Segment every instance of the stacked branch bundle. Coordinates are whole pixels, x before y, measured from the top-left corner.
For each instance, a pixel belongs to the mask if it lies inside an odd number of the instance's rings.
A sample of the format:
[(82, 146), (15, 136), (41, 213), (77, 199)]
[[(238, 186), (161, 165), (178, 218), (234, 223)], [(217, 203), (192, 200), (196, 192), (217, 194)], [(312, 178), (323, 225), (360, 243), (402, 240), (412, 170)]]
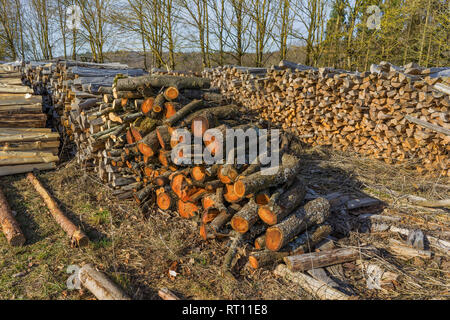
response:
[[(280, 253), (286, 256), (308, 251), (313, 245), (331, 233), (331, 226), (326, 223), (330, 210), (330, 204), (323, 197), (304, 204), (305, 184), (297, 178), (301, 163), (298, 158), (288, 152), (289, 141), (284, 137), (280, 144), (272, 147), (280, 149), (280, 164), (271, 169), (262, 165), (259, 157), (252, 159), (248, 158), (250, 143), (236, 144), (233, 152), (221, 154), (219, 143), (208, 135), (208, 129), (216, 129), (225, 134), (227, 129), (252, 129), (270, 142), (270, 132), (261, 131), (262, 127), (245, 115), (246, 109), (232, 104), (215, 88), (210, 88), (210, 81), (204, 78), (163, 74), (154, 74), (135, 77), (116, 76), (111, 86), (101, 86), (96, 90), (103, 98), (88, 96), (78, 102), (78, 109), (73, 108), (74, 102), (66, 103), (66, 108), (70, 105), (70, 125), (65, 128), (73, 137), (78, 146), (77, 158), (84, 164), (91, 162), (100, 178), (108, 182), (119, 199), (133, 198), (145, 212), (155, 206), (161, 210), (174, 212), (182, 218), (197, 220), (199, 227), (199, 235), (205, 240), (226, 237), (233, 238), (230, 250), (225, 259), (224, 268), (229, 270), (238, 245), (248, 241), (257, 248), (267, 248), (261, 252), (270, 252), (269, 256), (258, 264), (262, 265)], [(178, 129), (184, 129), (194, 138), (201, 138), (187, 148), (179, 149), (185, 137), (172, 135)], [(206, 164), (196, 149), (222, 159), (223, 163)], [(237, 155), (243, 150), (247, 158), (244, 164), (237, 162)], [(189, 163), (180, 163), (180, 159), (196, 160)], [(90, 94), (79, 90), (75, 95)], [(195, 122), (201, 124), (198, 128), (193, 127)], [(263, 155), (265, 150), (258, 150)]]
[[(107, 151), (116, 161), (110, 163), (109, 170), (124, 168), (130, 173), (130, 184), (125, 187), (145, 211), (155, 203), (160, 210), (177, 212), (182, 218), (198, 220), (199, 226), (199, 235), (205, 240), (224, 237), (232, 237), (231, 248), (224, 261), (224, 269), (229, 270), (238, 245), (248, 241), (257, 248), (265, 248), (264, 253), (270, 252), (261, 265), (283, 252), (285, 256), (306, 252), (316, 243), (322, 240), (331, 233), (332, 229), (326, 221), (330, 213), (330, 205), (326, 199), (319, 198), (304, 204), (305, 184), (297, 178), (301, 163), (298, 158), (288, 152), (289, 143), (286, 138), (281, 138), (281, 145), (270, 146), (280, 150), (280, 165), (274, 168), (268, 168), (262, 165), (259, 157), (249, 159), (243, 164), (237, 162), (238, 150), (243, 150), (248, 157), (249, 144), (236, 145), (232, 152), (220, 152), (220, 148), (216, 141), (208, 137), (209, 128), (225, 133), (229, 129), (255, 130), (259, 136), (265, 134), (270, 142), (270, 133), (260, 131), (262, 127), (245, 116), (245, 109), (232, 104), (214, 88), (210, 88), (209, 80), (203, 78), (165, 75), (153, 75), (134, 78), (118, 79), (113, 86), (113, 96), (118, 97), (144, 91), (146, 98), (134, 100), (137, 109), (126, 114), (130, 117), (136, 112), (141, 116), (121, 129), (121, 134), (126, 133), (126, 145)], [(194, 137), (203, 137), (199, 145), (190, 145), (187, 154), (180, 154), (179, 144), (185, 141), (171, 134), (178, 129), (185, 129)], [(207, 164), (197, 157), (196, 146), (219, 158), (223, 163)], [(197, 160), (186, 164), (179, 164), (177, 156)], [(265, 150), (258, 150), (263, 155)], [(195, 128), (195, 123), (201, 124)]]
[(220, 88), (223, 94), (252, 109), (257, 110), (262, 118), (270, 121), (295, 134), (305, 143), (312, 145), (328, 145), (340, 150), (350, 150), (383, 160), (388, 163), (408, 162), (420, 171), (431, 172), (449, 176), (450, 124), (449, 112), (450, 104), (450, 91), (449, 68), (421, 68), (412, 64), (400, 67), (383, 62), (378, 65), (372, 65), (371, 72), (358, 73), (328, 68), (318, 69), (281, 60), (279, 66), (268, 68), (251, 68), (235, 66), (227, 66), (204, 70), (203, 75), (212, 80), (212, 85)]
[(58, 160), (59, 134), (46, 127), (47, 116), (43, 111), (42, 100), (41, 96), (35, 95), (32, 89), (22, 84), (22, 74), (18, 69), (9, 67), (0, 67), (0, 176), (28, 172), (34, 169), (45, 170), (55, 168), (55, 164)]

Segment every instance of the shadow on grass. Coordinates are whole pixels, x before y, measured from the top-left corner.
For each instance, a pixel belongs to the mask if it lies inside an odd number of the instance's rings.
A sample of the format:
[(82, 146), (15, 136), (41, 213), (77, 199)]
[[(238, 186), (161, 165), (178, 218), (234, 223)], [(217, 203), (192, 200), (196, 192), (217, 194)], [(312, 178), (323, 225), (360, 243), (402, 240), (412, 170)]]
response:
[(16, 188), (13, 184), (16, 180), (17, 181), (24, 178), (20, 175), (18, 176), (8, 177), (2, 179), (2, 188), (10, 207), (12, 211), (17, 212), (15, 217), (21, 229), (25, 236), (26, 240), (25, 245), (31, 245), (36, 243), (44, 239), (44, 237), (40, 231), (40, 228), (34, 217), (34, 215), (27, 206), (27, 200), (22, 196), (22, 191)]

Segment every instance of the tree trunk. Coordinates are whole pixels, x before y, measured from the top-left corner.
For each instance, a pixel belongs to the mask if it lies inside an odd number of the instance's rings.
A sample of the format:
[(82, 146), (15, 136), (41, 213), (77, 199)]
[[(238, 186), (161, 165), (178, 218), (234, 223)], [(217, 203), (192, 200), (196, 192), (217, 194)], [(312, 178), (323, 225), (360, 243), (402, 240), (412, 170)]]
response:
[(148, 76), (143, 76), (130, 78), (120, 79), (118, 80), (114, 89), (117, 91), (134, 91), (140, 88), (151, 87), (158, 88), (165, 87), (174, 87), (179, 90), (184, 89), (201, 89), (210, 87), (210, 80), (208, 79), (196, 77), (186, 77), (167, 75), (152, 75)]
[(242, 234), (247, 232), (259, 219), (257, 212), (258, 206), (254, 199), (255, 198), (251, 198), (243, 208), (235, 214), (231, 220), (231, 224), (232, 228)]
[(283, 277), (293, 282), (298, 284), (306, 291), (322, 300), (348, 300), (351, 298), (349, 296), (329, 286), (325, 283), (321, 281), (315, 279), (303, 273), (299, 272), (293, 272), (288, 269), (285, 264), (281, 264), (277, 266), (275, 272), (274, 270), (275, 275)]

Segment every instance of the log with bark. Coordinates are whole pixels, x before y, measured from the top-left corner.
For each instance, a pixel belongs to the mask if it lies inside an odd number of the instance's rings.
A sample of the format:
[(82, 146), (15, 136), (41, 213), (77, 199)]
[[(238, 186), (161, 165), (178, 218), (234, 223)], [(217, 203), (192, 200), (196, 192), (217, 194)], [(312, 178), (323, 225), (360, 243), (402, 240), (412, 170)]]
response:
[(89, 290), (98, 300), (130, 300), (127, 294), (115, 283), (111, 280), (103, 273), (99, 271), (93, 266), (90, 264), (84, 264), (78, 272), (78, 276), (79, 280), (83, 286)]
[(0, 187), (0, 223), (3, 232), (9, 244), (13, 246), (22, 246), (26, 241), (25, 237), (13, 215), (5, 195)]
[(309, 202), (303, 207), (297, 210), (284, 220), (282, 222), (267, 229), (266, 236), (266, 248), (273, 251), (278, 251), (293, 239), (297, 235), (307, 229), (308, 227), (323, 223), (328, 217), (330, 213), (330, 206), (328, 201), (322, 197)]
[(67, 218), (51, 195), (33, 173), (28, 173), (27, 178), (42, 198), (47, 206), (50, 212), (55, 220), (60, 226), (68, 235), (71, 240), (71, 244), (76, 246), (83, 247), (88, 245), (89, 240), (82, 230), (75, 225)]

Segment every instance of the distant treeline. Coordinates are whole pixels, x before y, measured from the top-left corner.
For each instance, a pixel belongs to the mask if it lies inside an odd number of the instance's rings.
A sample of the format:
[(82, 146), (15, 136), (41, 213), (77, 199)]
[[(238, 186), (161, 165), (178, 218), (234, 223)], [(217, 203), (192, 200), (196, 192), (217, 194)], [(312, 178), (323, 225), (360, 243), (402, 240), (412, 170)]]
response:
[[(450, 2), (445, 0), (210, 0), (0, 0), (0, 59), (51, 59), (57, 56), (75, 59), (87, 51), (94, 62), (103, 62), (111, 58), (109, 52), (120, 50), (142, 52), (142, 67), (164, 67), (171, 69), (206, 67), (227, 64), (255, 66), (265, 66), (281, 59), (290, 59), (297, 62), (318, 67), (325, 66), (353, 70), (367, 70), (371, 63), (377, 63), (383, 60), (399, 65), (414, 62), (427, 67), (450, 65)], [(192, 61), (186, 61), (186, 57), (198, 59), (199, 66)]]

